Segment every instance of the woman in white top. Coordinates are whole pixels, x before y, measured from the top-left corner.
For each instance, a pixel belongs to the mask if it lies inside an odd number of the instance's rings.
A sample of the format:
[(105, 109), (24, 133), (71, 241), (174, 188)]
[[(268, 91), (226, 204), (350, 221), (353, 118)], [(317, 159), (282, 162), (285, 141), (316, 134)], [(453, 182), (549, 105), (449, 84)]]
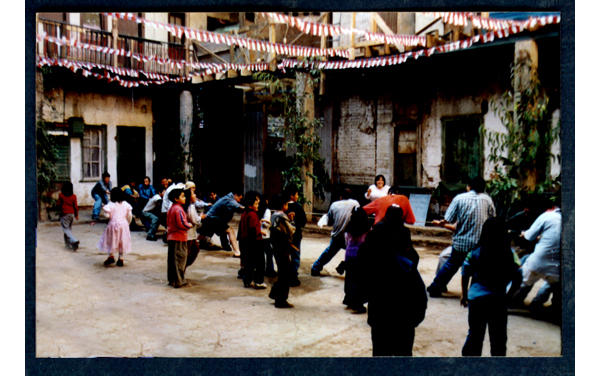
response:
[(385, 177), (382, 175), (377, 175), (375, 178), (375, 184), (370, 186), (365, 194), (365, 198), (370, 199), (368, 200), (373, 201), (379, 198), (383, 197), (387, 195), (390, 188), (390, 186), (386, 185)]

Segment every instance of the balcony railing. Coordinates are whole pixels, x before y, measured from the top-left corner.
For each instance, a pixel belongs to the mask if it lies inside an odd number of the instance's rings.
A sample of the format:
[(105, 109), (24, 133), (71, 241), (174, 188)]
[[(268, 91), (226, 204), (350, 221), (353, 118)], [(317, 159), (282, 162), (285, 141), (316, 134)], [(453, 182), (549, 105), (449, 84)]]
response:
[[(38, 26), (38, 33), (44, 31), (48, 37), (60, 38), (64, 37), (68, 40), (76, 40), (83, 43), (95, 46), (113, 48), (113, 34), (108, 32), (40, 18)], [(117, 50), (123, 50), (140, 56), (155, 57), (162, 62), (166, 60), (177, 61), (185, 60), (185, 49), (184, 45), (149, 40), (143, 38), (119, 35), (117, 39)], [(38, 44), (38, 55), (50, 58), (58, 58), (113, 66), (113, 54), (106, 52), (74, 47), (67, 45), (60, 45), (48, 40), (44, 40)], [(179, 68), (175, 65), (160, 63), (154, 59), (146, 61), (132, 57), (118, 55), (117, 60), (117, 67), (133, 69), (153, 73), (157, 73), (169, 75), (184, 75), (184, 68)]]

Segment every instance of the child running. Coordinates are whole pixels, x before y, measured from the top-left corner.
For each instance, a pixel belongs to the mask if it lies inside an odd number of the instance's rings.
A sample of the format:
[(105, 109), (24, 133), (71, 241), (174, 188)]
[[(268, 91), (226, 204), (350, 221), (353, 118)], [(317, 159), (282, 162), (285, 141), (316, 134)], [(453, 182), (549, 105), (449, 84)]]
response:
[(79, 220), (77, 198), (73, 193), (73, 185), (70, 181), (64, 183), (61, 189), (59, 196), (57, 206), (60, 208), (61, 214), (60, 220), (64, 235), (65, 248), (77, 251), (80, 241), (74, 237), (71, 230), (74, 218)]
[(129, 224), (132, 219), (132, 206), (125, 201), (124, 192), (119, 188), (113, 188), (110, 192), (111, 202), (103, 207), (105, 214), (109, 221), (107, 226), (97, 245), (100, 250), (110, 255), (104, 263), (105, 267), (116, 262), (113, 253), (118, 252), (118, 260), (116, 265), (120, 267), (124, 266), (123, 261), (123, 254), (131, 251), (131, 242)]
[[(522, 277), (519, 271), (520, 266), (517, 255), (512, 252), (510, 245), (511, 240), (505, 222), (496, 216), (487, 220), (483, 225), (480, 240), (476, 247), (468, 253), (462, 267), (462, 295), (460, 303), (469, 309), (468, 318), (469, 332), (462, 351), (462, 356), (481, 356), (486, 328), (489, 324), (489, 334), (492, 356), (506, 356), (507, 328), (507, 302), (515, 293), (519, 289)], [(507, 286), (512, 280), (512, 285), (507, 294)], [(473, 278), (470, 288), (468, 282)]]
[(244, 287), (248, 288), (253, 287), (257, 289), (265, 289), (264, 278), (264, 269), (265, 265), (264, 256), (264, 252), (261, 246), (262, 236), (261, 225), (261, 221), (258, 215), (258, 211), (260, 199), (258, 193), (254, 191), (249, 191), (244, 197), (244, 206), (245, 208), (240, 220), (238, 236), (241, 254), (242, 270), (242, 276)]
[(287, 198), (280, 195), (276, 195), (273, 200), (273, 206), (275, 209), (271, 219), (271, 242), (278, 271), (278, 277), (269, 294), (269, 298), (275, 300), (275, 308), (293, 308), (293, 305), (287, 302), (290, 285), (296, 276), (290, 260), (290, 256), (293, 251), (299, 251), (293, 244), (293, 235), (296, 229), (289, 219), (285, 212), (288, 208)]
[(167, 213), (167, 232), (168, 254), (167, 264), (168, 270), (168, 283), (176, 288), (191, 286), (184, 277), (186, 266), (188, 249), (187, 245), (188, 235), (188, 230), (193, 227), (187, 220), (186, 214), (183, 206), (186, 201), (184, 190), (180, 188), (174, 188), (169, 193), (168, 198), (172, 203)]
[(365, 241), (367, 234), (371, 227), (366, 212), (361, 207), (354, 207), (350, 221), (346, 229), (345, 236), (346, 245), (345, 264), (346, 277), (344, 284), (344, 290), (345, 294), (344, 303), (351, 309), (361, 314), (368, 312), (364, 306), (365, 301), (361, 296), (359, 287), (360, 267), (358, 261), (358, 249)]

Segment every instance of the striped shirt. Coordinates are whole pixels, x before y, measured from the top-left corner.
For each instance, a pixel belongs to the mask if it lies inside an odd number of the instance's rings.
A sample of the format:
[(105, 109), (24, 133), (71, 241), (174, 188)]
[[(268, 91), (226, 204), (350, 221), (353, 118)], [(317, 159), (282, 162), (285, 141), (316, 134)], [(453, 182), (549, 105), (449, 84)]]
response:
[(471, 189), (471, 191), (457, 195), (451, 203), (445, 215), (445, 220), (450, 223), (456, 223), (456, 230), (453, 236), (453, 249), (460, 252), (466, 252), (472, 249), (479, 240), (484, 222), (488, 219), (495, 216), (495, 208), (492, 200), (486, 193), (477, 193)]

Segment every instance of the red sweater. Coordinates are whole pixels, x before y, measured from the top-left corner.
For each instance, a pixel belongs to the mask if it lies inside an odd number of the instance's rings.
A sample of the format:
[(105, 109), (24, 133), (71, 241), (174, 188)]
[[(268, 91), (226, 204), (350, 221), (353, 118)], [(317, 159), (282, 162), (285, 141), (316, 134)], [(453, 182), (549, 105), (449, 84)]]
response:
[(192, 226), (188, 221), (184, 210), (181, 204), (173, 203), (171, 207), (167, 213), (167, 240), (180, 241), (184, 242), (188, 240), (187, 237), (188, 231)]
[(238, 237), (241, 242), (248, 242), (262, 240), (261, 229), (261, 222), (259, 217), (256, 211), (252, 210), (245, 210), (242, 215), (240, 220), (239, 229), (239, 235)]
[(74, 194), (68, 197), (67, 197), (60, 193), (57, 204), (61, 211), (62, 215), (69, 214), (74, 214), (78, 218), (78, 209), (77, 198)]
[(388, 195), (378, 199), (363, 207), (363, 208), (368, 215), (375, 213), (375, 218), (374, 225), (384, 219), (388, 207), (394, 204), (399, 205), (403, 212), (404, 222), (408, 224), (414, 224), (416, 220), (414, 215), (408, 198), (403, 195)]

